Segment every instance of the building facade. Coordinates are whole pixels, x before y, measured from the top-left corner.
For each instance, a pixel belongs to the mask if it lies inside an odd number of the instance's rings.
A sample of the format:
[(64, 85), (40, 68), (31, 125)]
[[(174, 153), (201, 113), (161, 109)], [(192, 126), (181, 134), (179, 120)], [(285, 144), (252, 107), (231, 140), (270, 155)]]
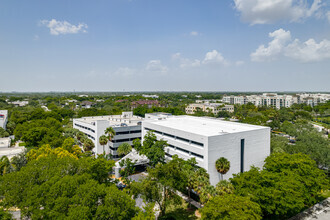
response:
[[(95, 148), (93, 149), (93, 153), (100, 154), (104, 153), (113, 155), (114, 158), (118, 158), (117, 149), (121, 144), (126, 142), (132, 145), (132, 142), (134, 139), (141, 138), (141, 125), (142, 117), (134, 116), (132, 112), (123, 112), (122, 115), (97, 116), (93, 117), (86, 117), (75, 119), (73, 119), (73, 127), (81, 131), (88, 136), (88, 138), (94, 142)], [(99, 143), (100, 136), (104, 135), (107, 127), (111, 127), (115, 130), (116, 134), (107, 145), (103, 146)]]
[(6, 130), (6, 126), (8, 121), (8, 110), (0, 110), (0, 127)]
[(257, 167), (262, 168), (265, 159), (270, 153), (270, 128), (266, 127), (245, 124), (208, 118), (188, 116), (171, 116), (167, 114), (158, 114), (146, 114), (146, 118), (142, 123), (142, 137), (144, 137), (148, 131), (153, 131), (159, 141), (161, 139), (166, 140), (169, 145), (165, 150), (167, 158), (171, 158), (175, 154), (184, 159), (195, 157), (199, 166), (207, 170), (210, 176), (210, 181), (212, 185), (216, 185), (220, 181), (220, 176), (215, 167), (215, 163), (218, 158), (223, 157), (227, 158), (230, 162), (230, 169), (228, 173), (224, 175), (224, 179), (229, 179), (233, 174), (241, 172), (248, 171), (252, 165)]
[(237, 96), (224, 96), (222, 100), (224, 103), (235, 104), (244, 104), (251, 103), (257, 106), (266, 106), (273, 107), (279, 109), (283, 107), (290, 107), (294, 104), (302, 104), (304, 103), (313, 107), (321, 103), (325, 103), (330, 100), (330, 94), (305, 94), (307, 93), (292, 95), (279, 95), (276, 93), (264, 93), (261, 95)]
[(234, 106), (232, 105), (225, 105), (221, 103), (192, 103), (194, 104), (190, 104), (185, 108), (186, 114), (193, 114), (197, 111), (200, 110), (204, 112), (209, 112), (215, 114), (215, 115), (219, 113), (217, 112), (223, 111), (234, 112)]

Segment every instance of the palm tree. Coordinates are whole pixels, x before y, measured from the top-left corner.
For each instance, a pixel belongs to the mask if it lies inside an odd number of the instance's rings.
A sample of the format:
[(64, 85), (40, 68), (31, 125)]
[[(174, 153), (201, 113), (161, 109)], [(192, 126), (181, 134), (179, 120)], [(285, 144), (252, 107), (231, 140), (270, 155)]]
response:
[(104, 135), (100, 136), (99, 141), (99, 142), (103, 147), (103, 154), (105, 151), (104, 146), (108, 143), (108, 139), (107, 136)]
[(227, 194), (232, 194), (234, 191), (234, 187), (229, 181), (225, 180), (221, 180), (221, 182), (220, 180), (216, 186), (216, 191), (217, 195), (222, 195), (220, 196)]
[(112, 139), (116, 134), (115, 129), (114, 131), (113, 127), (108, 127), (107, 129), (106, 127), (105, 133), (110, 141), (112, 140)]
[(209, 176), (207, 172), (203, 169), (199, 169), (192, 175), (194, 175), (194, 179), (195, 181), (196, 182), (192, 183), (194, 191), (198, 193), (199, 194), (201, 194), (201, 192), (205, 186), (209, 185)]
[(10, 173), (13, 169), (13, 168), (10, 162), (10, 161), (7, 156), (2, 156), (0, 160), (0, 175), (5, 175), (3, 174)]
[(199, 193), (201, 203), (204, 204), (206, 203), (217, 194), (216, 193), (215, 187), (209, 184), (207, 185), (206, 185), (202, 188), (201, 189), (200, 195)]
[(78, 133), (77, 131), (76, 138), (80, 141), (82, 141), (86, 135), (82, 132), (80, 130)]
[(227, 173), (229, 171), (230, 167), (230, 162), (225, 158), (224, 157), (220, 157), (216, 162), (215, 166), (217, 170), (221, 175), (221, 180), (223, 180), (223, 175)]
[(131, 145), (127, 143), (124, 143), (120, 145), (117, 150), (118, 155), (125, 155), (132, 151), (132, 147)]
[(91, 151), (95, 146), (92, 140), (91, 140), (87, 138), (84, 140), (84, 141), (83, 145), (85, 153), (87, 151)]

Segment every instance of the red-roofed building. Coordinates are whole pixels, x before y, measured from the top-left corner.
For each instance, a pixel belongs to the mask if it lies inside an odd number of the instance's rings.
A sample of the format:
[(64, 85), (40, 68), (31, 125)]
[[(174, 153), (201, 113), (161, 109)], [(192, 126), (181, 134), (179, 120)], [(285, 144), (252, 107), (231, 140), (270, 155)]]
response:
[(146, 107), (151, 108), (155, 106), (156, 107), (160, 107), (160, 105), (158, 101), (159, 100), (138, 100), (140, 101), (135, 101), (131, 102), (131, 108), (132, 110), (140, 106), (148, 106)]

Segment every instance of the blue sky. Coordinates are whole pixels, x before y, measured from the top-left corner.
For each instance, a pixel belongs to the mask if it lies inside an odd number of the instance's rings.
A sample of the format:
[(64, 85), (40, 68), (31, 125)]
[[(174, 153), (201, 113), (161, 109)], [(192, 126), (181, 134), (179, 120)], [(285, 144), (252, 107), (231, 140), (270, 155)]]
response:
[(79, 0), (35, 1), (1, 0), (0, 5), (0, 91), (124, 91), (285, 91), (330, 91), (330, 0), (140, 0)]

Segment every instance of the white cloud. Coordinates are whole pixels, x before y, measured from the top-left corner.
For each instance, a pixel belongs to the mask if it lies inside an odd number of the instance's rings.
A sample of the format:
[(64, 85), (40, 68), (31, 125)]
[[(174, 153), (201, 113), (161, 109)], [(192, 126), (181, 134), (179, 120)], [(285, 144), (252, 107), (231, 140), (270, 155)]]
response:
[(163, 65), (162, 64), (160, 60), (150, 60), (147, 64), (145, 69), (148, 71), (156, 73), (164, 74), (167, 73), (168, 69), (168, 67)]
[(321, 61), (326, 59), (330, 59), (330, 41), (325, 39), (318, 43), (314, 39), (310, 39), (302, 43), (298, 38), (292, 41), (290, 31), (286, 31), (282, 29), (280, 29), (268, 34), (271, 37), (275, 39), (268, 43), (268, 48), (263, 45), (259, 46), (255, 52), (250, 55), (252, 61), (259, 61), (257, 62), (274, 60), (280, 57), (286, 57), (297, 60), (301, 62), (314, 62)]
[(196, 36), (200, 35), (197, 31), (193, 31), (191, 32), (190, 33), (191, 36)]
[(290, 31), (286, 31), (282, 29), (279, 29), (271, 33), (269, 33), (269, 37), (273, 38), (273, 40), (272, 41), (268, 43), (268, 47), (265, 47), (265, 45), (260, 45), (255, 52), (250, 55), (252, 61), (261, 61), (272, 60), (276, 58), (283, 50), (283, 49), (289, 40), (290, 42), (291, 36)]
[(179, 63), (180, 68), (186, 68), (199, 67), (203, 65), (214, 64), (219, 64), (224, 65), (226, 66), (230, 64), (222, 55), (222, 54), (217, 51), (218, 50), (213, 50), (208, 52), (207, 52), (203, 60), (195, 59), (190, 59), (183, 57), (182, 57), (180, 53), (176, 53), (172, 55), (172, 59), (180, 62)]
[(291, 58), (298, 60), (302, 62), (310, 62), (321, 61), (326, 59), (330, 59), (330, 41), (328, 40), (323, 40), (319, 43), (317, 43), (314, 39), (310, 39), (302, 43), (297, 39), (295, 39), (292, 43), (287, 46), (284, 55)]
[(206, 53), (205, 57), (203, 61), (203, 64), (212, 63), (217, 63), (228, 64), (228, 63), (224, 58), (221, 53), (220, 54), (217, 50), (213, 50), (211, 51)]
[(79, 23), (78, 25), (73, 25), (66, 21), (58, 21), (54, 19), (50, 20), (44, 20), (40, 21), (40, 24), (49, 28), (50, 30), (50, 34), (52, 35), (69, 34), (86, 33), (87, 31), (88, 26), (87, 25), (83, 23)]
[(312, 4), (308, 4), (306, 0), (234, 0), (235, 8), (239, 11), (241, 15), (241, 19), (245, 22), (253, 24), (270, 24), (279, 21), (299, 22), (300, 21), (316, 14), (323, 5), (321, 0), (314, 0)]

